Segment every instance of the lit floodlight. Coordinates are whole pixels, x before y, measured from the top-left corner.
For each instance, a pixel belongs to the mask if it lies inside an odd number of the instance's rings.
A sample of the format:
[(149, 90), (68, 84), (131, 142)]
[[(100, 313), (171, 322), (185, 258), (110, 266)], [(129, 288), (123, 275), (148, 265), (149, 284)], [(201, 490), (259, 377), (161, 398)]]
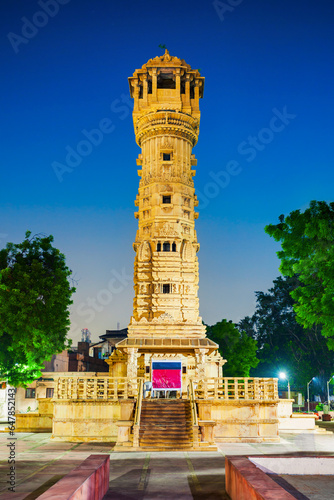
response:
[(291, 399), (290, 389), (290, 385), (289, 380), (287, 377), (286, 373), (284, 372), (280, 372), (279, 374), (279, 378), (285, 380), (285, 379), (287, 380), (288, 388), (288, 399)]

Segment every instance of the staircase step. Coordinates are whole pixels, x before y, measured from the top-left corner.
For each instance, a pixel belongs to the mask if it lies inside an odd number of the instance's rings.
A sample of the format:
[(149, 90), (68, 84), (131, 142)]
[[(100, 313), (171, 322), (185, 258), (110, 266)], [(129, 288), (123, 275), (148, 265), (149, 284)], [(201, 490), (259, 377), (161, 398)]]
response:
[(160, 400), (156, 401), (148, 400), (143, 400), (140, 418), (139, 441), (139, 445), (141, 449), (150, 450), (193, 450), (193, 435), (190, 403), (186, 400)]

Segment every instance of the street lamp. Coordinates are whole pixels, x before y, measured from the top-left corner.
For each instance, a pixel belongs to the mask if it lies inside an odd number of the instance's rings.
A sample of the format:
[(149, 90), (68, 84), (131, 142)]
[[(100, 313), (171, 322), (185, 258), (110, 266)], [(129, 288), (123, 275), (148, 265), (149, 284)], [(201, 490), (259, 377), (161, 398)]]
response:
[(315, 377), (311, 377), (313, 378), (307, 383), (307, 397), (308, 409), (308, 413), (310, 412), (309, 405), (309, 386)]
[(330, 403), (329, 388), (329, 384), (332, 379), (333, 377), (334, 379), (334, 374), (327, 382), (327, 392), (328, 400), (329, 412), (330, 410)]
[(286, 374), (284, 372), (280, 372), (279, 374), (279, 378), (284, 380), (287, 379), (288, 389), (288, 399), (291, 399), (290, 392), (290, 387), (289, 380), (287, 378)]

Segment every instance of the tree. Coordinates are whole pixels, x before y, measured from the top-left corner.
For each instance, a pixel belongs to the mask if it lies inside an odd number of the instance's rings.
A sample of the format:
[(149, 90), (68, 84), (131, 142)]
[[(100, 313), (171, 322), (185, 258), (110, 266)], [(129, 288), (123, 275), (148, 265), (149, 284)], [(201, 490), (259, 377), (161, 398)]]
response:
[(294, 310), (294, 301), (290, 293), (301, 285), (297, 276), (290, 277), (278, 277), (274, 282), (274, 286), (265, 293), (260, 291), (256, 292), (257, 301), (256, 310), (253, 316), (244, 318), (239, 324), (239, 328), (258, 341), (258, 348), (257, 356), (260, 360), (259, 365), (251, 372), (253, 376), (268, 377), (277, 377), (280, 371), (286, 371), (289, 376), (290, 384), (305, 388), (307, 383), (313, 376), (317, 377), (315, 383), (311, 385), (319, 392), (325, 393), (326, 382), (330, 377), (334, 369), (334, 354), (329, 350), (325, 339), (321, 334), (321, 328), (316, 325), (306, 329), (296, 322), (296, 314)]
[(248, 377), (251, 368), (256, 367), (259, 361), (256, 357), (257, 345), (256, 340), (250, 337), (243, 331), (239, 331), (233, 323), (225, 319), (212, 326), (207, 326), (207, 333), (208, 337), (219, 345), (219, 352), (227, 361), (226, 365), (224, 365), (224, 375), (234, 377), (241, 376)]
[(40, 376), (44, 361), (51, 359), (52, 355), (70, 347), (70, 342), (66, 337), (70, 324), (68, 307), (72, 303), (71, 296), (75, 289), (69, 282), (71, 272), (65, 263), (65, 257), (60, 251), (52, 246), (53, 237), (31, 236), (31, 232), (27, 231), (23, 242), (18, 244), (8, 243), (6, 247), (0, 251), (0, 315), (1, 319), (0, 330), (0, 376), (14, 386), (25, 385), (31, 382)]
[(298, 210), (291, 212), (288, 216), (280, 215), (279, 224), (266, 226), (265, 231), (277, 241), (281, 242), (282, 250), (276, 253), (281, 260), (280, 270), (284, 275), (292, 277), (296, 273), (299, 277), (300, 285), (292, 291), (291, 295), (295, 301), (294, 307), (297, 321), (306, 328), (312, 328), (314, 324), (319, 325), (323, 334), (327, 339), (328, 347), (334, 350), (334, 294), (334, 203), (312, 201), (309, 208), (302, 213)]

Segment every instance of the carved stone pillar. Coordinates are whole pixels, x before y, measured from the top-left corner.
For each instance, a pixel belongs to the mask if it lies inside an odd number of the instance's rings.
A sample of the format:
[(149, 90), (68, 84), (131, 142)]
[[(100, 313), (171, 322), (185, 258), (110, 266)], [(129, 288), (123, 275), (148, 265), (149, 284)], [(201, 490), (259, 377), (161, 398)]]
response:
[(152, 100), (155, 101), (157, 100), (157, 68), (153, 68), (152, 71)]
[(127, 348), (126, 351), (128, 355), (127, 366), (127, 375), (128, 379), (137, 378), (137, 372), (138, 368), (137, 363), (137, 355), (138, 349), (136, 348)]
[(205, 369), (206, 363), (206, 355), (207, 349), (197, 349), (195, 350), (196, 368), (196, 377), (202, 379), (206, 377)]

